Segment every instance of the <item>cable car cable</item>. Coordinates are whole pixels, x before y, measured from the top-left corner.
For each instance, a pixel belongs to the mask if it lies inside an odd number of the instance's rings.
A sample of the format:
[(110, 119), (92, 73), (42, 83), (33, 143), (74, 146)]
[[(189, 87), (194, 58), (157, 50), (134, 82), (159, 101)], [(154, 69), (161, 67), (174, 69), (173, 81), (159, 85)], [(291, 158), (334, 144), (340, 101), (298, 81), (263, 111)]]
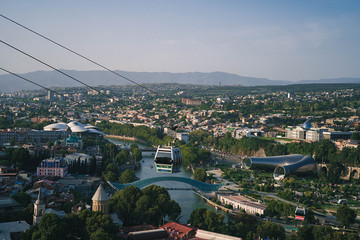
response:
[(15, 47), (10, 44), (5, 42), (0, 39), (0, 42), (21, 53), (35, 60), (52, 69), (60, 73), (85, 86), (97, 92), (98, 93), (103, 95), (120, 103), (121, 105), (126, 106), (125, 104), (114, 98), (104, 93), (85, 83), (58, 69), (31, 55)]
[[(44, 86), (35, 82), (24, 77), (12, 72), (1, 67), (0, 66), (0, 70), (4, 70), (3, 71), (15, 76), (21, 79), (31, 83), (35, 85), (45, 89), (46, 90), (53, 92), (56, 94), (68, 99), (69, 100), (75, 103), (82, 105), (81, 103), (70, 98), (62, 94)], [(100, 109), (98, 109), (101, 113), (105, 115), (105, 113)], [(110, 117), (113, 119), (114, 119), (113, 117), (109, 116)]]
[(116, 75), (126, 80), (155, 94), (158, 95), (158, 93), (130, 79), (114, 71), (95, 61), (67, 47), (33, 30), (9, 18), (1, 14), (0, 15), (0, 16), (9, 21), (33, 33), (39, 36), (68, 51), (92, 63)]
[(44, 86), (33, 81), (19, 75), (3, 68), (1, 67), (0, 66), (0, 70), (4, 70), (3, 71), (15, 76), (24, 80), (38, 86), (54, 93), (58, 95), (60, 95), (65, 98), (67, 98), (67, 99), (76, 103), (77, 103), (79, 102), (75, 101), (72, 99), (64, 95)]

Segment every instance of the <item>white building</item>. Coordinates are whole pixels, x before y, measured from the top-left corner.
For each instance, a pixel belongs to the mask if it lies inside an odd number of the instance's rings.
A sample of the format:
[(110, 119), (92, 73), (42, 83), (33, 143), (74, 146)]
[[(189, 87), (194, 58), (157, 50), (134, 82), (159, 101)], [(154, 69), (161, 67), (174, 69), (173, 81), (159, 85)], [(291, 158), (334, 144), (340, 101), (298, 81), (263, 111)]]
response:
[(256, 214), (262, 215), (265, 213), (266, 205), (260, 203), (254, 202), (247, 198), (240, 195), (221, 194), (217, 194), (217, 197), (220, 202), (225, 205), (225, 204), (230, 205), (232, 206), (234, 210), (239, 210), (244, 209), (247, 214), (255, 215)]
[(311, 128), (310, 130), (306, 131), (306, 140), (308, 140), (313, 142), (320, 141), (324, 139), (323, 133), (328, 131), (328, 129), (322, 128)]
[(304, 140), (306, 136), (306, 130), (303, 129), (299, 127), (295, 128), (289, 128), (291, 127), (287, 128), (285, 132), (286, 138), (295, 139), (299, 139)]
[(238, 138), (237, 139), (241, 138), (245, 136), (246, 137), (255, 137), (262, 136), (264, 133), (265, 132), (261, 130), (256, 128), (250, 128), (244, 127), (246, 128), (240, 128), (235, 130), (234, 133), (234, 138)]
[(188, 132), (182, 132), (180, 133), (176, 133), (176, 138), (181, 141), (182, 140), (184, 140), (186, 144), (189, 140), (189, 137)]

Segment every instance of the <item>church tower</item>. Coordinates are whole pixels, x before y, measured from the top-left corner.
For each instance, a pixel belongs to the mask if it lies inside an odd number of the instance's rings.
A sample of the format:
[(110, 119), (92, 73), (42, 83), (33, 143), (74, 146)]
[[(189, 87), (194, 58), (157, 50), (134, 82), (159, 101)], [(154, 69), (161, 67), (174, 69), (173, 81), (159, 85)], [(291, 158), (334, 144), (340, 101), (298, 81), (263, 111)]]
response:
[(39, 189), (39, 192), (38, 197), (35, 203), (34, 204), (34, 210), (33, 221), (33, 225), (35, 225), (39, 223), (41, 218), (45, 211), (45, 204), (43, 199), (41, 195), (41, 189)]
[(108, 212), (108, 202), (109, 198), (106, 193), (104, 189), (101, 184), (100, 184), (98, 188), (92, 198), (92, 210), (94, 211), (98, 211), (107, 214)]

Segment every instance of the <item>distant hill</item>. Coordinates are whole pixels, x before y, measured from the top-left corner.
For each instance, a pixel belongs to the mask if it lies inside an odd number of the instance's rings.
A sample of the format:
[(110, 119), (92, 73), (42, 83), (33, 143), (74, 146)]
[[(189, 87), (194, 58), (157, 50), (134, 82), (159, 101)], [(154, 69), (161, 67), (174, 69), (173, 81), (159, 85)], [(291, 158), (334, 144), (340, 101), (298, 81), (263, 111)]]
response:
[[(248, 77), (222, 72), (202, 73), (198, 72), (180, 73), (158, 72), (137, 72), (115, 71), (118, 73), (140, 84), (151, 83), (174, 83), (187, 84), (210, 85), (233, 85), (252, 86), (277, 85), (300, 84), (323, 83), (360, 83), (360, 78), (345, 78), (331, 79), (309, 80), (304, 80), (296, 82), (286, 81), (272, 80), (265, 78), (260, 78)], [(111, 85), (130, 85), (131, 83), (107, 71), (87, 71), (63, 70), (66, 73), (89, 85), (94, 86), (102, 85), (106, 86)], [(73, 80), (54, 71), (36, 71), (20, 75), (46, 87), (69, 87), (82, 86), (82, 85)], [(0, 81), (1, 85), (0, 92), (12, 92), (20, 90), (30, 90), (37, 89), (40, 88), (19, 78), (9, 74), (0, 75)]]

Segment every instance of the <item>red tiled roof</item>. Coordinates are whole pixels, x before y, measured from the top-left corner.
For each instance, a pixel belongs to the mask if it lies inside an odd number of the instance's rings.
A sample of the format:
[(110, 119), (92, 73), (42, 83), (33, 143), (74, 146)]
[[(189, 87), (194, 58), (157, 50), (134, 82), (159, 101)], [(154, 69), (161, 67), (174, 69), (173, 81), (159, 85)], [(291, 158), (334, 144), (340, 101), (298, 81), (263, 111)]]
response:
[(174, 222), (170, 222), (160, 227), (166, 230), (169, 234), (169, 237), (173, 237), (180, 238), (180, 239), (188, 234), (195, 229), (185, 226), (181, 224)]

